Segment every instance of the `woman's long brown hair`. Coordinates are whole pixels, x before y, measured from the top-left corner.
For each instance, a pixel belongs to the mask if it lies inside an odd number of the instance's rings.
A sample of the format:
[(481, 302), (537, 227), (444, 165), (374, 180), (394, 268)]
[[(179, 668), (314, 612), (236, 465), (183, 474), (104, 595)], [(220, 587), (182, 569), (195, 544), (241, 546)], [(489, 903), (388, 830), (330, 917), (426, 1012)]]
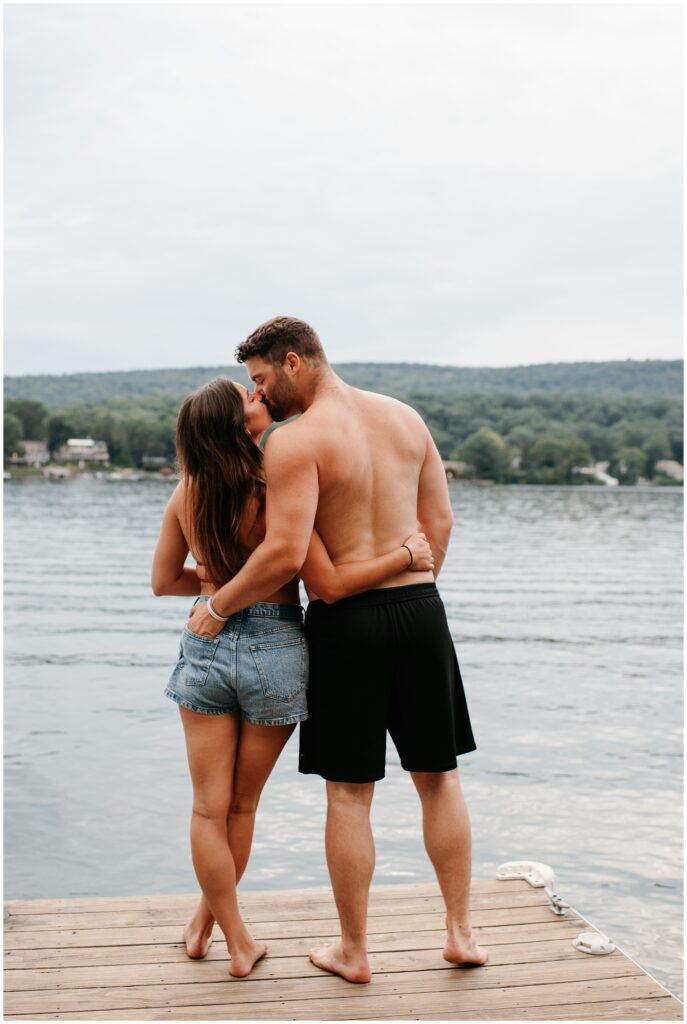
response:
[(227, 582), (242, 566), (249, 552), (238, 536), (247, 499), (255, 496), (264, 505), (264, 478), (261, 451), (246, 431), (243, 402), (236, 386), (227, 378), (217, 378), (193, 392), (183, 402), (177, 419), (176, 438), (177, 457), (186, 485), (188, 519), (191, 525), (191, 544), (205, 567), (208, 580), (218, 587)]

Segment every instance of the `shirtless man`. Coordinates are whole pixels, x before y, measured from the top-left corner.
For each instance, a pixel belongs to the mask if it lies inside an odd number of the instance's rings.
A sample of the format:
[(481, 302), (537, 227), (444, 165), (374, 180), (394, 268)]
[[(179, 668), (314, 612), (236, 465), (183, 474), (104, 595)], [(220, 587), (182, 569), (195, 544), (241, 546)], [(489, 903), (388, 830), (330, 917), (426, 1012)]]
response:
[[(472, 935), (468, 906), (471, 865), (470, 824), (458, 777), (456, 756), (475, 749), (460, 674), (443, 607), (434, 582), (444, 560), (452, 526), (452, 516), (443, 464), (424, 422), (412, 408), (394, 399), (349, 387), (331, 370), (316, 332), (301, 320), (279, 316), (256, 329), (236, 352), (276, 421), (302, 412), (299, 418), (276, 431), (266, 447), (266, 536), (236, 576), (213, 596), (214, 614), (227, 617), (283, 586), (302, 567), (314, 526), (318, 530), (335, 564), (374, 557), (394, 548), (418, 528), (426, 534), (434, 553), (435, 572), (402, 572), (377, 589), (331, 604), (312, 598), (305, 618), (310, 653), (309, 720), (301, 729), (300, 772), (320, 774), (327, 782), (328, 810), (326, 832), (327, 861), (341, 926), (341, 941), (310, 952), (314, 965), (357, 983), (370, 981), (366, 934), (368, 895), (376, 858), (369, 816), (375, 782), (384, 777), (386, 732), (390, 732), (405, 770), (410, 772), (422, 804), (424, 841), (445, 901), (447, 934), (443, 955), (451, 963), (485, 964), (487, 955)], [(223, 626), (202, 602), (194, 607), (189, 628), (200, 635), (215, 636)]]

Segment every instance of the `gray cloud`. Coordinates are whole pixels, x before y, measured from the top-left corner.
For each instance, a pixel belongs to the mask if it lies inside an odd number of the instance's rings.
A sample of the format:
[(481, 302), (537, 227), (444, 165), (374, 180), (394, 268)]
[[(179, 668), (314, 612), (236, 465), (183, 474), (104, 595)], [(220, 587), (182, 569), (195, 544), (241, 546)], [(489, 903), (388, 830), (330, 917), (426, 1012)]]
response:
[(334, 360), (420, 360), (478, 365), (577, 359), (677, 357), (681, 349), (681, 12), (677, 5), (360, 5), (343, 6), (121, 5), (10, 6), (6, 10), (6, 372), (49, 372), (222, 363), (251, 328), (277, 312), (290, 312), (314, 323)]

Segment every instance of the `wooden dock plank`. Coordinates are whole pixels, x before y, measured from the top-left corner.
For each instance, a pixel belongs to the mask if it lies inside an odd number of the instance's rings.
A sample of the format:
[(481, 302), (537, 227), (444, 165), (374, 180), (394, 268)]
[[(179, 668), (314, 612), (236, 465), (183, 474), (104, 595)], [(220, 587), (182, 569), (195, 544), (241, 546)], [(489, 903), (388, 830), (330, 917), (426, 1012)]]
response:
[[(198, 892), (184, 894), (139, 896), (133, 897), (115, 897), (22, 900), (18, 899), (4, 902), (5, 910), (13, 914), (37, 914), (67, 912), (78, 913), (111, 909), (120, 910), (133, 910), (158, 907), (162, 908), (179, 903), (186, 911), (194, 906), (198, 899)], [(331, 893), (328, 889), (320, 887), (294, 890), (240, 890), (240, 899), (251, 905), (299, 904), (311, 899), (317, 901), (332, 901)], [(399, 898), (403, 899), (437, 895), (437, 887), (435, 882), (376, 886), (371, 890), (370, 903), (388, 901), (395, 903)], [(492, 893), (523, 892), (522, 882), (518, 880), (473, 880), (471, 887), (471, 897)]]
[[(90, 946), (97, 945), (101, 946), (177, 942), (180, 937), (181, 924), (171, 926), (149, 927), (107, 928), (99, 930), (83, 929), (39, 931), (10, 930), (5, 937), (5, 949), (21, 949)], [(266, 942), (276, 938), (317, 936), (338, 932), (338, 922), (336, 917), (308, 920), (284, 921), (257, 921), (250, 912), (246, 917), (247, 922)], [(476, 927), (544, 923), (549, 922), (553, 916), (546, 906), (540, 906), (474, 912), (472, 921)], [(369, 922), (369, 933), (435, 930), (443, 926), (444, 911), (431, 914), (372, 917)]]
[[(431, 1018), (456, 1012), (473, 1015), (477, 1012), (493, 1019), (507, 1019), (512, 1011), (568, 1003), (595, 1005), (619, 999), (652, 998), (657, 987), (642, 974), (623, 978), (541, 983), (511, 987), (479, 988), (452, 987), (439, 990), (431, 989), (419, 992), (399, 992), (389, 988), (386, 979), (363, 988), (348, 986), (342, 981), (336, 994), (325, 994), (309, 999), (289, 999), (287, 993), (275, 993), (270, 987), (262, 1000), (247, 1000), (226, 992), (226, 988), (217, 985), (214, 994), (200, 991), (201, 1001), (195, 1004), (188, 1000), (196, 986), (186, 986), (185, 1001), (173, 1003), (167, 1000), (163, 991), (158, 992), (160, 1002), (156, 1005), (147, 1005), (145, 1019), (352, 1019), (406, 1019), (415, 1015)], [(53, 1006), (47, 1013), (69, 1019), (92, 1016), (97, 1008), (98, 1019), (140, 1019), (144, 1008), (135, 1005), (136, 996), (132, 995), (133, 1004), (102, 1012), (96, 1006), (66, 1009)], [(6, 1014), (13, 1016), (22, 1012), (6, 1006)], [(41, 1011), (29, 1011), (34, 1020), (41, 1016)]]
[[(120, 965), (140, 963), (187, 962), (185, 949), (180, 934), (177, 942), (130, 946), (101, 946), (58, 949), (7, 949), (4, 954), (6, 967), (12, 969), (26, 969), (91, 965)], [(561, 922), (552, 916), (549, 921), (534, 925), (515, 925), (479, 928), (479, 939), (491, 949), (499, 945), (525, 941), (530, 943), (547, 942), (553, 937), (573, 939), (580, 931), (580, 922)], [(378, 933), (370, 935), (369, 952), (386, 950), (441, 949), (445, 936), (444, 928), (431, 931)], [(314, 944), (321, 944), (334, 941), (338, 935), (334, 931), (316, 937), (276, 939), (269, 942), (269, 958), (298, 955), (306, 956)], [(220, 930), (215, 927), (214, 940), (206, 960), (226, 960), (227, 954)]]
[[(618, 1020), (683, 1020), (682, 1010), (675, 1007), (675, 1000), (668, 996), (648, 999), (620, 1000), (620, 999), (579, 1004), (558, 1004), (550, 1006), (506, 1007), (497, 1019), (518, 1020), (566, 1020), (570, 1021), (611, 1019)], [(431, 1017), (435, 1020), (495, 1020), (493, 1011), (467, 1010), (453, 1008), (447, 1013), (434, 1012)], [(136, 1011), (107, 1012), (98, 1015), (98, 1020), (140, 1020)], [(192, 1015), (196, 1008), (185, 1008), (184, 1013), (177, 1016), (173, 1010), (164, 1011), (148, 1019), (194, 1019)], [(68, 1019), (58, 1014), (37, 1014), (33, 1015), (15, 1015), (10, 1019), (23, 1020)], [(68, 1020), (93, 1020), (90, 1014), (70, 1014)], [(209, 1019), (203, 1006), (195, 1019)], [(228, 1012), (222, 1011), (217, 1017), (224, 1020), (230, 1019)], [(397, 1020), (396, 1016), (390, 1017), (380, 1014), (375, 1019)], [(276, 1019), (295, 1019), (282, 1016)]]
[[(171, 907), (158, 906), (124, 911), (114, 908), (108, 911), (81, 913), (70, 913), (65, 910), (40, 915), (15, 913), (8, 909), (5, 923), (7, 932), (79, 929), (83, 928), (116, 927), (120, 928), (159, 925), (183, 925), (196, 904), (195, 902)], [(334, 900), (329, 896), (317, 901), (308, 899), (299, 904), (264, 903), (253, 900), (241, 899), (242, 910), (254, 922), (285, 920), (289, 921), (306, 920), (336, 916)], [(402, 898), (370, 901), (369, 919), (383, 916), (433, 913), (444, 913), (444, 908), (441, 896), (436, 893), (415, 898)], [(540, 906), (542, 901), (536, 890), (530, 889), (525, 892), (474, 894), (470, 904), (473, 911)]]
[[(196, 902), (195, 895), (73, 900), (9, 901), (5, 946), (6, 980), (5, 1013), (8, 1019), (285, 1019), (289, 1020), (388, 1019), (680, 1019), (682, 1005), (621, 952), (605, 957), (588, 957), (573, 948), (571, 937), (590, 927), (571, 909), (564, 918), (551, 914), (544, 892), (516, 882), (475, 882), (470, 896), (474, 923), (490, 952), (490, 962), (482, 968), (456, 968), (442, 961), (443, 907), (436, 885), (376, 887), (371, 894), (370, 945), (373, 979), (369, 986), (354, 986), (317, 970), (305, 956), (311, 946), (338, 934), (332, 895), (326, 890), (243, 893), (240, 899), (255, 933), (269, 942), (270, 952), (248, 979), (232, 979), (228, 973), (228, 954), (220, 934), (205, 961), (188, 961), (181, 943), (181, 927)], [(570, 1007), (569, 1018), (560, 1008)]]
[[(569, 1004), (535, 1007), (531, 1006), (508, 1009), (507, 1020), (565, 1020), (572, 1021), (588, 1019), (595, 1020), (605, 1019), (628, 1020), (683, 1020), (683, 1014), (680, 1005), (672, 998), (665, 995), (652, 998), (628, 1000), (621, 999), (574, 1004)], [(462, 1019), (490, 1019), (488, 1014), (473, 1012), (457, 1012), (453, 1010), (447, 1014), (436, 1013), (435, 1019), (457, 1020)]]
[[(263, 1004), (278, 998), (303, 1005), (324, 1000), (340, 1000), (343, 993), (348, 1007), (358, 1007), (358, 1000), (407, 993), (461, 992), (476, 989), (507, 989), (564, 982), (585, 982), (642, 976), (642, 971), (623, 958), (587, 957), (582, 961), (563, 963), (496, 965), (479, 969), (457, 969), (446, 964), (433, 970), (414, 970), (410, 960), (395, 963), (397, 970), (381, 970), (377, 962), (373, 989), (369, 986), (351, 986), (342, 980), (299, 965), (300, 974), (277, 975), (278, 984), (266, 965), (247, 980), (232, 979), (225, 968), (219, 975), (214, 971), (203, 972), (203, 981), (190, 980), (167, 982), (126, 973), (127, 985), (106, 985), (99, 987), (56, 988), (30, 991), (5, 991), (5, 1012), (45, 1012), (52, 1007), (58, 1012), (92, 1010), (101, 1005), (109, 1008), (144, 1008), (151, 1005), (213, 1004), (219, 1001)], [(660, 992), (659, 987), (652, 983), (650, 992)], [(117, 980), (122, 981), (122, 971)]]
[[(5, 991), (99, 987), (107, 987), (117, 983), (122, 973), (119, 966), (80, 965), (66, 968), (46, 968), (34, 970), (5, 970)], [(500, 945), (491, 950), (489, 966), (558, 961), (561, 977), (565, 974), (566, 965), (563, 961), (579, 962), (579, 955), (568, 938), (558, 939), (543, 942)], [(370, 959), (373, 972), (427, 971), (452, 969), (436, 953), (443, 947), (441, 938), (432, 948), (419, 949), (415, 946), (406, 950), (371, 952)], [(174, 982), (195, 982), (199, 976), (198, 965), (185, 958), (184, 962), (129, 965), (128, 976), (135, 984), (166, 984)], [(305, 954), (276, 958), (270, 955), (260, 966), (259, 975), (261, 980), (269, 978), (318, 977), (321, 972), (311, 964)], [(205, 960), (202, 972), (204, 981), (222, 981), (226, 979), (228, 959), (225, 951), (225, 959)], [(606, 963), (618, 960), (625, 961), (621, 954), (615, 953), (605, 959)]]

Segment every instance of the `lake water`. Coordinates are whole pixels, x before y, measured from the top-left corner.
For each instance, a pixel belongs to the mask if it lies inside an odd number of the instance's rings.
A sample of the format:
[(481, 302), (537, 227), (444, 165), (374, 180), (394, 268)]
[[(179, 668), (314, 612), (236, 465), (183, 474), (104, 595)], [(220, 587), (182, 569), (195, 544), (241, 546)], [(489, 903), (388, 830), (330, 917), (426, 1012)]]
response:
[[(461, 772), (474, 826), (474, 877), (491, 878), (500, 862), (518, 859), (541, 860), (555, 868), (560, 894), (676, 994), (681, 994), (682, 673), (682, 493), (675, 489), (472, 487), (451, 485), (457, 528), (440, 582), (466, 685), (478, 750), (462, 759)], [(191, 793), (177, 708), (161, 694), (176, 654), (190, 599), (152, 597), (149, 570), (160, 518), (173, 484), (158, 479), (126, 484), (85, 478), (56, 484), (30, 478), (5, 483), (6, 645), (5, 734), (5, 897), (66, 897), (185, 892), (196, 889), (187, 838)], [(293, 736), (263, 796), (245, 888), (292, 888), (328, 884), (323, 848), (324, 788), (320, 779), (296, 773), (297, 740)], [(417, 798), (389, 743), (387, 777), (377, 788), (373, 820), (378, 849), (375, 883), (427, 881), (433, 876), (422, 847)]]

